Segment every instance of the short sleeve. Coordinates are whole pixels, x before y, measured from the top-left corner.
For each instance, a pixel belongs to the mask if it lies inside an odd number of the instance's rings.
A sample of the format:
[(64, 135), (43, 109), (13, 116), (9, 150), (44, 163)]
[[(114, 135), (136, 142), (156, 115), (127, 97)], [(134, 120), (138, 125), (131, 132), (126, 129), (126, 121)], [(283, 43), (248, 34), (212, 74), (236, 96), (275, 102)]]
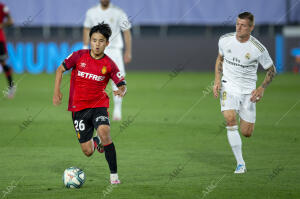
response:
[(122, 31), (125, 31), (130, 29), (131, 27), (131, 23), (128, 18), (125, 12), (121, 10), (120, 12), (119, 25)]
[(118, 68), (116, 64), (112, 61), (111, 62), (111, 70), (110, 77), (117, 86), (125, 85), (126, 83), (125, 84), (124, 74), (121, 73)]
[(91, 16), (89, 11), (87, 11), (83, 26), (86, 28), (91, 28), (93, 26)]
[(224, 55), (222, 46), (221, 42), (221, 38), (220, 40), (219, 38), (218, 47), (219, 54), (223, 56)]
[(70, 69), (75, 67), (78, 59), (79, 59), (80, 55), (79, 57), (79, 54), (77, 50), (76, 52), (74, 52), (67, 57), (62, 64), (66, 70), (70, 70)]
[(269, 68), (273, 65), (273, 62), (267, 50), (265, 48), (264, 50), (260, 56), (258, 58), (258, 62), (261, 64), (264, 69), (268, 69)]

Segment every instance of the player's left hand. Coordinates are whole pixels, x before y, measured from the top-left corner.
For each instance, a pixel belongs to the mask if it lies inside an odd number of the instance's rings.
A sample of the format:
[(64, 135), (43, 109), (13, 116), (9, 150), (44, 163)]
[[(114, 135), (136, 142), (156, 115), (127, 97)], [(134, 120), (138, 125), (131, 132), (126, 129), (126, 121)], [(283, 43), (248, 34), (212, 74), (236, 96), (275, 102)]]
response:
[(259, 101), (260, 101), (260, 100), (263, 96), (264, 92), (264, 88), (262, 88), (261, 86), (256, 89), (252, 91), (251, 95), (252, 95), (250, 99), (251, 102), (255, 103)]
[(127, 64), (131, 62), (132, 58), (132, 56), (130, 52), (125, 51), (124, 56), (124, 63)]
[(127, 86), (123, 85), (117, 88), (119, 89), (117, 91), (113, 91), (114, 95), (117, 96), (124, 97), (127, 91), (126, 87)]

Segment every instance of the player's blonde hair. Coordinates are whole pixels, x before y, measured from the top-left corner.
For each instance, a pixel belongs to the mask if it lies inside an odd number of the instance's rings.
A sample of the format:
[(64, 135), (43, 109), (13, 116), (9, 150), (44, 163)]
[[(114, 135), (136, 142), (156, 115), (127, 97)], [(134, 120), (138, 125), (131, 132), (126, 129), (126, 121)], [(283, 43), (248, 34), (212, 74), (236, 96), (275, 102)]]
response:
[(244, 13), (240, 13), (238, 16), (239, 19), (248, 19), (249, 21), (249, 26), (253, 26), (255, 23), (254, 19), (254, 15), (250, 12), (242, 12)]

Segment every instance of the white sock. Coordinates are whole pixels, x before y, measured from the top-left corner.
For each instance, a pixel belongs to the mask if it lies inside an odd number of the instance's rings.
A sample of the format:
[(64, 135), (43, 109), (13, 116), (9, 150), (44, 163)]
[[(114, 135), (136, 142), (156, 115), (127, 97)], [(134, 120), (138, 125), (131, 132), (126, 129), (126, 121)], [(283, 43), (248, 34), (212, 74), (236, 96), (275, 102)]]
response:
[(118, 96), (113, 96), (114, 104), (114, 110), (113, 114), (114, 112), (114, 117), (116, 117), (121, 118), (122, 110), (122, 98)]
[(241, 138), (238, 131), (238, 126), (236, 125), (234, 126), (227, 126), (227, 134), (228, 140), (233, 152), (237, 162), (237, 164), (241, 164), (245, 165), (244, 158), (243, 160), (242, 153), (242, 143)]
[(118, 180), (118, 174), (116, 173), (114, 174), (110, 174), (110, 179), (113, 180)]

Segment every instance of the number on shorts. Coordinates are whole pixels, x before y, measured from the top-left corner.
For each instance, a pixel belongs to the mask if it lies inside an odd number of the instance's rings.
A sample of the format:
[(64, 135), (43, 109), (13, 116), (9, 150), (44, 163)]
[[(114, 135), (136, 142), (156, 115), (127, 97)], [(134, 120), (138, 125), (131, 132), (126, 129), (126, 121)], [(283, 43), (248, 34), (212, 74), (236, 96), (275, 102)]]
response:
[(225, 102), (227, 95), (226, 91), (225, 90), (222, 94), (222, 106), (225, 106)]
[(224, 91), (222, 96), (222, 100), (225, 101), (226, 99), (227, 94), (226, 91)]
[(84, 131), (85, 129), (85, 123), (84, 125), (83, 120), (80, 120), (78, 123), (78, 120), (76, 120), (74, 121), (75, 129), (77, 132), (80, 131)]

